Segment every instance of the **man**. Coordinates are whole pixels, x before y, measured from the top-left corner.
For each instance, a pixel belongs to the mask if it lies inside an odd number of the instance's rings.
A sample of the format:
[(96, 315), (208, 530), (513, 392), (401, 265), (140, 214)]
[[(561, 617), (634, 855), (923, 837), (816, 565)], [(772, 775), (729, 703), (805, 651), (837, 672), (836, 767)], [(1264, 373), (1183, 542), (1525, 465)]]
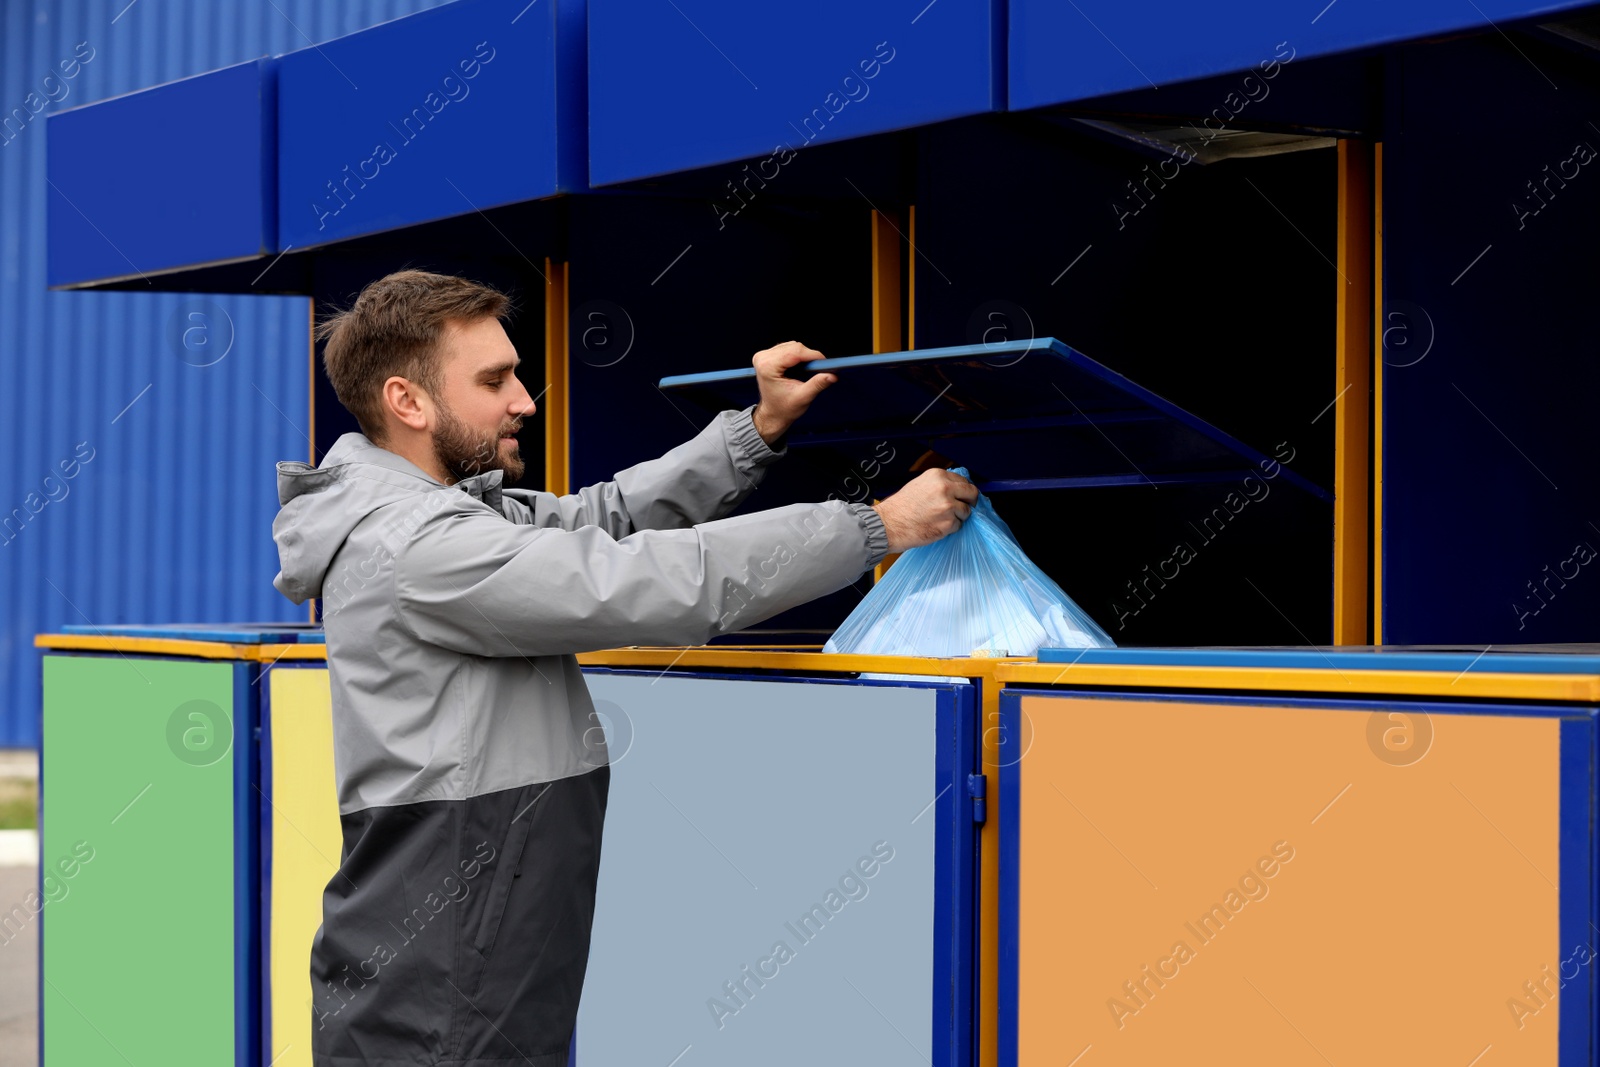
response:
[(513, 371), (520, 361), (500, 322), (510, 309), (505, 295), (463, 279), (407, 270), (371, 283), (350, 307), (320, 325), (327, 376), (363, 431), (342, 435), (315, 469), (297, 461), (277, 464), (281, 510), (273, 526), (282, 565), (274, 586), (296, 603), (323, 597), (343, 846), (340, 869), (323, 894), (323, 921), (312, 946), (313, 1056), (319, 1067), (522, 1064), (564, 1066), (587, 960), (609, 774), (603, 737), (574, 652), (632, 644), (694, 644), (753, 624), (851, 583), (886, 554), (936, 540), (958, 527), (978, 495), (971, 483), (947, 471), (929, 470), (877, 506), (829, 500), (726, 518), (786, 450), (785, 432), (835, 376), (788, 379), (784, 370), (821, 354), (792, 341), (755, 354), (761, 401), (742, 411), (724, 411), (691, 441), (568, 496), (503, 487), (524, 472), (514, 434), (535, 406)]

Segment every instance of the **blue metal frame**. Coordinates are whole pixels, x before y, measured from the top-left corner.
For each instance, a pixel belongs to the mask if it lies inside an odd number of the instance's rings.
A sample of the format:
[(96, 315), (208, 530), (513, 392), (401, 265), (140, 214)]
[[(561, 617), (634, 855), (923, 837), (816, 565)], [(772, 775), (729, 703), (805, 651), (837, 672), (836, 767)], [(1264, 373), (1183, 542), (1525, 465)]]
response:
[(258, 664), (236, 663), (233, 670), (234, 872), (234, 943), (235, 1059), (237, 1067), (253, 1067), (259, 1063), (262, 987), (260, 979), (262, 915), (256, 901), (261, 879), (258, 802), (260, 782), (260, 703), (256, 684), (262, 675)]
[[(1131, 421), (1166, 420), (1188, 430), (1250, 465), (1262, 467), (1277, 462), (1209, 423), (1051, 336), (989, 345), (979, 344), (813, 360), (795, 366), (792, 375), (847, 371), (853, 368), (930, 368), (982, 364), (998, 372), (1018, 364), (1031, 353), (1050, 359), (1127, 399), (1134, 409), (1091, 418), (1079, 412), (1081, 422), (1062, 413), (1052, 417), (1019, 419), (1015, 425), (1002, 418), (976, 422), (928, 424), (923, 434), (930, 438), (973, 433), (996, 434), (1041, 427), (1045, 424), (1102, 426)], [(709, 394), (725, 404), (740, 406), (754, 390), (755, 367), (663, 377), (657, 385), (662, 390), (684, 390)], [(859, 432), (835, 429), (813, 437), (804, 431), (792, 434), (787, 442), (792, 446), (880, 439), (884, 434), (879, 427), (863, 427)], [(1074, 478), (1032, 478), (980, 483), (980, 489), (1052, 488), (1080, 482)], [(1333, 494), (1279, 463), (1285, 481), (1329, 504)], [(1233, 476), (1237, 471), (1231, 465), (1225, 470), (1194, 472), (1154, 472), (1154, 477), (1212, 481)], [(1084, 484), (1119, 484), (1120, 475), (1108, 482), (1097, 474)], [(1125, 479), (1128, 484), (1139, 484), (1149, 480), (1142, 476)]]
[[(1593, 847), (1597, 811), (1596, 778), (1600, 734), (1593, 714), (1586, 720), (1562, 720), (1560, 766), (1562, 799), (1558, 842), (1561, 858), (1559, 903), (1563, 953), (1576, 947), (1575, 935), (1593, 951), (1600, 948), (1600, 933), (1596, 933), (1596, 921), (1600, 916), (1600, 900), (1597, 896), (1599, 853)], [(1561, 1065), (1593, 1063), (1598, 1043), (1595, 1028), (1600, 1019), (1600, 983), (1594, 975), (1594, 961), (1580, 972), (1588, 977), (1587, 992), (1574, 982), (1562, 988), (1558, 1011), (1558, 1061)], [(1591, 850), (1588, 864), (1575, 861), (1586, 848)], [(1585, 1025), (1566, 1025), (1575, 1018), (1583, 1021)], [(1577, 783), (1588, 785), (1581, 795)]]
[[(978, 834), (967, 790), (967, 775), (979, 772), (978, 720), (981, 704), (978, 679), (965, 684), (932, 675), (924, 680), (817, 676), (786, 673), (723, 672), (687, 669), (672, 671), (673, 676), (712, 680), (923, 688), (938, 691), (935, 728), (939, 743), (936, 749), (934, 812), (940, 823), (935, 836), (934, 936), (933, 1067), (967, 1067), (976, 1061), (975, 1035), (977, 962)], [(586, 667), (583, 672), (658, 677), (662, 672), (651, 669)]]
[[(1431, 715), (1502, 715), (1560, 719), (1559, 937), (1563, 952), (1581, 943), (1600, 949), (1600, 855), (1593, 838), (1598, 814), (1596, 769), (1600, 766), (1600, 707), (1537, 704), (1469, 703), (1381, 700), (1347, 700), (1293, 697), (1258, 697), (1006, 686), (1000, 695), (1001, 737), (1000, 790), (1004, 813), (1000, 835), (998, 1067), (1015, 1067), (1017, 1062), (1019, 973), (1019, 902), (1021, 741), (1020, 702), (1023, 697), (1140, 701), (1358, 711), (1397, 706)], [(1597, 1044), (1595, 1026), (1600, 1017), (1600, 983), (1591, 964), (1561, 988), (1559, 1005), (1559, 1067), (1586, 1067)]]
[[(39, 847), (38, 861), (36, 865), (36, 887), (37, 899), (41, 902), (36, 939), (36, 1047), (39, 1063), (43, 1063), (45, 1046), (44, 1009), (46, 985), (44, 979), (44, 925), (46, 918), (43, 902), (47, 900), (43, 883), (44, 871), (44, 851), (46, 810), (45, 765), (42, 748), (43, 734), (42, 726), (43, 710), (42, 689), (41, 685), (41, 699), (38, 707), (39, 721), (38, 735), (41, 741), (38, 760), (37, 811), (37, 831)], [(41, 661), (40, 672), (42, 677), (43, 670)]]
[(1129, 485), (1181, 485), (1238, 482), (1248, 477), (1257, 475), (1255, 471), (1244, 469), (1231, 470), (1224, 469), (1204, 472), (1143, 475), (1135, 474), (1023, 479), (993, 479), (982, 482), (979, 487), (986, 493), (1039, 489), (1088, 488)]
[(258, 907), (260, 916), (259, 930), (260, 1040), (259, 1063), (273, 1063), (272, 1035), (271, 931), (272, 917), (273, 838), (272, 825), (273, 759), (271, 721), (270, 665), (259, 669), (257, 680), (260, 688), (259, 745), (260, 803), (258, 807), (258, 848), (260, 875)]
[(1024, 692), (1004, 686), (1000, 694), (1000, 730), (998, 781), (1001, 817), (999, 831), (997, 995), (997, 1067), (1015, 1067), (1018, 1061), (1019, 926), (1019, 877), (1021, 808), (1020, 803), (1020, 775), (1021, 745), (1019, 696)]
[(1281, 648), (1102, 648), (1096, 649), (1040, 648), (1036, 656), (1039, 663), (1142, 665), (1316, 669), (1355, 669), (1490, 673), (1600, 674), (1600, 655), (1576, 654), (1523, 654), (1482, 651), (1419, 651), (1407, 649), (1349, 651), (1330, 646), (1324, 649)]
[[(955, 820), (956, 851), (959, 867), (954, 876), (956, 888), (964, 897), (958, 897), (958, 924), (953, 931), (954, 983), (952, 1014), (954, 1021), (956, 1050), (967, 1049), (966, 1062), (976, 1065), (981, 1058), (978, 1042), (980, 1031), (980, 976), (981, 842), (980, 824), (973, 819), (962, 820), (959, 807)], [(983, 776), (987, 770), (982, 766), (983, 699), (983, 679), (973, 679), (970, 696), (957, 710), (957, 723), (968, 723), (970, 727), (957, 729), (955, 763), (958, 775), (961, 768), (970, 768), (969, 774)], [(970, 799), (962, 795), (963, 808), (971, 804)]]

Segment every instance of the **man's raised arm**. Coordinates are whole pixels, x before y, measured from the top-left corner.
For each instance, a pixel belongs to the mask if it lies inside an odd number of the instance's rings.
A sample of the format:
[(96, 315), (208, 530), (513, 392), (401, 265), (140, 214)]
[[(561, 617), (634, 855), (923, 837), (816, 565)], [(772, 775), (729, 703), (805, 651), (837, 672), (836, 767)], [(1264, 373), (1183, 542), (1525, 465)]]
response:
[(767, 466), (788, 453), (782, 440), (791, 424), (806, 410), (816, 395), (837, 379), (831, 374), (819, 374), (804, 382), (784, 376), (790, 367), (823, 354), (792, 341), (758, 352), (753, 358), (761, 401), (741, 411), (724, 410), (696, 436), (659, 457), (627, 468), (609, 481), (597, 483), (562, 497), (544, 491), (512, 489), (502, 491), (502, 512), (515, 523), (571, 530), (595, 524), (617, 540), (639, 530), (682, 529), (726, 516), (760, 483)]

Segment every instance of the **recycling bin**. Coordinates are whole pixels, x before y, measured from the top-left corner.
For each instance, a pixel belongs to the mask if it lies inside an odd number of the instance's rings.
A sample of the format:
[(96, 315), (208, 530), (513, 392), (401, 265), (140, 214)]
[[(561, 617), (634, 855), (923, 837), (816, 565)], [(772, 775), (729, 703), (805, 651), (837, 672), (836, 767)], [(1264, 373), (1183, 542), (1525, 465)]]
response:
[[(850, 669), (849, 659), (802, 653), (676, 649), (629, 657), (597, 652), (589, 662), (634, 658), (636, 667), (587, 665), (586, 678), (610, 745), (611, 783), (592, 943), (576, 1032), (577, 1064), (600, 1066), (650, 1062), (810, 1064), (842, 1054), (860, 1062), (951, 1065), (973, 1062), (977, 947), (977, 831), (984, 812), (976, 741), (980, 678), (962, 677), (959, 666), (918, 662), (892, 675)], [(736, 663), (758, 659), (770, 665), (754, 670)]]
[(262, 650), (319, 639), (307, 626), (68, 626), (62, 633), (38, 635), (43, 674), (40, 822), (42, 859), (40, 1022), (42, 1060), (52, 1064), (135, 1062), (203, 1065), (260, 1063), (261, 993), (260, 729), (264, 707)]
[[(1080, 1054), (1102, 1064), (1137, 1064), (1230, 1055), (1252, 1062), (1412, 1062), (1433, 1058), (1555, 1065), (1592, 1063), (1596, 1014), (1596, 716), (1600, 714), (1600, 646), (1539, 650), (1155, 649), (1045, 650), (1036, 663), (1001, 665), (999, 789), (1001, 795), (999, 1063), (1006, 1066), (1065, 1062)], [(1371, 1007), (1400, 976), (1424, 974), (1381, 1011)]]
[[(582, 656), (613, 767), (591, 958), (574, 1043), (573, 1062), (605, 1066), (694, 1049), (697, 1063), (811, 1062), (842, 1039), (874, 1059), (968, 1065), (975, 1053), (982, 939), (979, 833), (988, 812), (980, 742), (982, 706), (994, 703), (993, 660), (950, 661), (713, 647), (611, 650)], [(45, 1050), (53, 1062), (93, 1062), (109, 1048), (156, 1050), (168, 1063), (308, 1064), (317, 1006), (308, 965), (325, 887), (337, 876), (342, 843), (332, 757), (332, 718), (326, 648), (316, 627), (148, 626), (41, 635), (46, 683), (43, 820), (46, 857), (61, 853), (61, 903), (44, 914)], [(148, 980), (152, 964), (182, 972), (210, 1002), (205, 1026), (193, 1026), (194, 1003)], [(101, 959), (98, 946), (133, 929), (134, 950)], [(820, 1012), (837, 1021), (827, 1031), (806, 1026)]]

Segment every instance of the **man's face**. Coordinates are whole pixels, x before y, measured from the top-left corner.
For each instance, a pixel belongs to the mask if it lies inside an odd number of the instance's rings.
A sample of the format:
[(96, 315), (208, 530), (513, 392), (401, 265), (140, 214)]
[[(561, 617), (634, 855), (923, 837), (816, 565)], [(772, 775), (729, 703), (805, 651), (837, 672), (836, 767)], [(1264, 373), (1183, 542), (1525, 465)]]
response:
[(524, 417), (534, 414), (535, 404), (513, 371), (520, 361), (499, 320), (485, 317), (470, 323), (452, 321), (446, 325), (441, 341), (442, 396), (438, 397), (438, 423), (434, 432), (434, 445), (439, 464), (457, 480), (497, 469), (505, 472), (506, 483), (515, 483), (525, 471), (515, 436)]

